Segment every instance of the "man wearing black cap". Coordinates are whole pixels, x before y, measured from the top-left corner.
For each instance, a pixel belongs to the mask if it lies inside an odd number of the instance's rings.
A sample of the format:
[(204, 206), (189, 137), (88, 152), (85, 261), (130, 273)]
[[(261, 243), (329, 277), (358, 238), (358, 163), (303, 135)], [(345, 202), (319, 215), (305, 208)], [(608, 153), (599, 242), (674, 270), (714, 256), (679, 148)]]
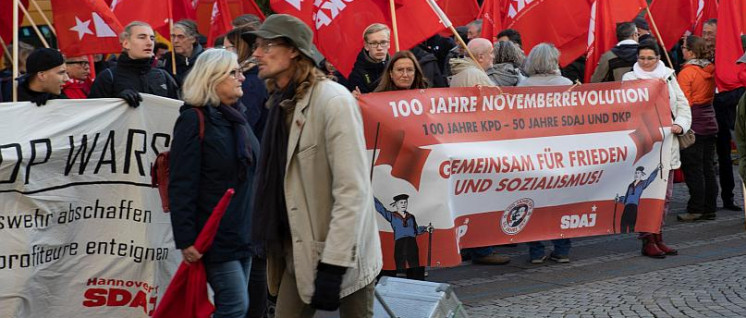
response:
[(407, 278), (411, 279), (424, 280), (424, 275), (425, 271), (424, 266), (420, 266), (419, 259), (419, 249), (417, 243), (416, 237), (432, 230), (432, 227), (418, 226), (415, 216), (407, 211), (409, 195), (401, 194), (394, 197), (391, 206), (395, 207), (396, 211), (389, 211), (385, 207), (377, 198), (374, 198), (377, 212), (385, 218), (390, 223), (394, 233), (395, 242), (394, 251), (394, 258), (397, 271), (402, 271), (406, 270)]
[(26, 63), (26, 69), (27, 73), (19, 79), (18, 92), (18, 101), (30, 101), (35, 103), (39, 106), (45, 105), (48, 100), (66, 98), (62, 93), (62, 87), (69, 78), (66, 71), (66, 66), (62, 54), (56, 50), (48, 48), (40, 48), (33, 51), (28, 57)]
[(655, 40), (652, 34), (651, 34), (649, 26), (645, 18), (641, 17), (638, 17), (634, 19), (634, 23), (637, 28), (639, 35), (638, 42), (642, 43), (643, 41), (650, 40)]
[(173, 78), (164, 70), (153, 68), (154, 48), (154, 33), (150, 25), (144, 22), (134, 21), (126, 26), (120, 37), (123, 47), (123, 51), (118, 60), (116, 66), (100, 73), (93, 84), (88, 98), (123, 98), (131, 107), (138, 107), (142, 99), (140, 93), (146, 93), (174, 99), (178, 99), (178, 86)]
[(313, 33), (305, 23), (291, 15), (275, 14), (266, 19), (259, 30), (247, 32), (256, 38), (253, 56), (258, 63), (258, 76), (266, 81), (270, 96), (267, 104), (269, 112), (262, 140), (262, 152), (259, 160), (253, 233), (256, 241), (262, 243), (267, 252), (267, 276), (269, 292), (278, 297), (275, 318), (313, 317), (315, 310), (340, 310), (340, 317), (373, 317), (374, 281), (382, 266), (382, 258), (373, 202), (361, 115), (355, 99), (346, 88), (328, 79), (315, 66), (312, 48)]

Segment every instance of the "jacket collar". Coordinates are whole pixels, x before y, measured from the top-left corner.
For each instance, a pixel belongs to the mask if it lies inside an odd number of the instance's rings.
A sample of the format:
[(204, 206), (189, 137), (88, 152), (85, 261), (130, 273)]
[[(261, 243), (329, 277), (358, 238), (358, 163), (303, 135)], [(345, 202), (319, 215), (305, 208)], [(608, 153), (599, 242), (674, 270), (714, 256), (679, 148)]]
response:
[(296, 102), (296, 106), (293, 115), (292, 123), (290, 124), (290, 128), (288, 140), (288, 147), (286, 163), (286, 174), (293, 156), (295, 155), (301, 132), (306, 122), (306, 109), (310, 106), (310, 101), (314, 91), (318, 88), (320, 82), (315, 83), (302, 98)]

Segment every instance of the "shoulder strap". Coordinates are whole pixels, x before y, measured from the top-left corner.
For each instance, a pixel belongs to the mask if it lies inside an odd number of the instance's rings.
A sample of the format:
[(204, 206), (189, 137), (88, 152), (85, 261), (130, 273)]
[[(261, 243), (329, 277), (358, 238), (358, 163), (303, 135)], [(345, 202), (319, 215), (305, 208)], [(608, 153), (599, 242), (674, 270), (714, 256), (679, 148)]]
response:
[(196, 107), (195, 107), (191, 109), (194, 109), (198, 117), (199, 123), (199, 136), (200, 142), (202, 142), (204, 138), (205, 125), (204, 122), (204, 115), (202, 110)]

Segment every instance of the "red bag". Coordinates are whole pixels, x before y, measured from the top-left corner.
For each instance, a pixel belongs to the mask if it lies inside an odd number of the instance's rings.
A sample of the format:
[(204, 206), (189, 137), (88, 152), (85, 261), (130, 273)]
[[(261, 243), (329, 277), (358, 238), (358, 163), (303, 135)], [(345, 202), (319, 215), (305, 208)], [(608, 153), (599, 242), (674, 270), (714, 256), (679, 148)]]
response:
[[(170, 169), (169, 168), (169, 157), (170, 151), (164, 151), (166, 152), (159, 153), (151, 167), (151, 186), (158, 188), (161, 199), (164, 212), (170, 212), (168, 190)], [(199, 121), (199, 139), (201, 144), (204, 137), (204, 116), (202, 111), (198, 108), (191, 108), (196, 111)]]

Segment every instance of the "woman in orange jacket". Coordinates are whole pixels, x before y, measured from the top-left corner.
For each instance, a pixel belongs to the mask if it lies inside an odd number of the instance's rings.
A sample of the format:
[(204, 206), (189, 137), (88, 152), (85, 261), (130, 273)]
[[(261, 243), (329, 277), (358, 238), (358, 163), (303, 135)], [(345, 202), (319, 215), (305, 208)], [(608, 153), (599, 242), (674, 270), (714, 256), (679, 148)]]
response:
[(682, 47), (683, 55), (686, 61), (678, 77), (678, 82), (691, 106), (692, 118), (692, 128), (696, 137), (695, 143), (689, 147), (681, 150), (682, 168), (690, 196), (687, 207), (687, 213), (677, 215), (680, 221), (711, 220), (715, 218), (718, 187), (715, 177), (714, 162), (716, 134), (718, 129), (715, 113), (712, 103), (714, 98), (715, 89), (714, 66), (709, 60), (707, 46), (705, 40), (696, 36), (687, 36)]

